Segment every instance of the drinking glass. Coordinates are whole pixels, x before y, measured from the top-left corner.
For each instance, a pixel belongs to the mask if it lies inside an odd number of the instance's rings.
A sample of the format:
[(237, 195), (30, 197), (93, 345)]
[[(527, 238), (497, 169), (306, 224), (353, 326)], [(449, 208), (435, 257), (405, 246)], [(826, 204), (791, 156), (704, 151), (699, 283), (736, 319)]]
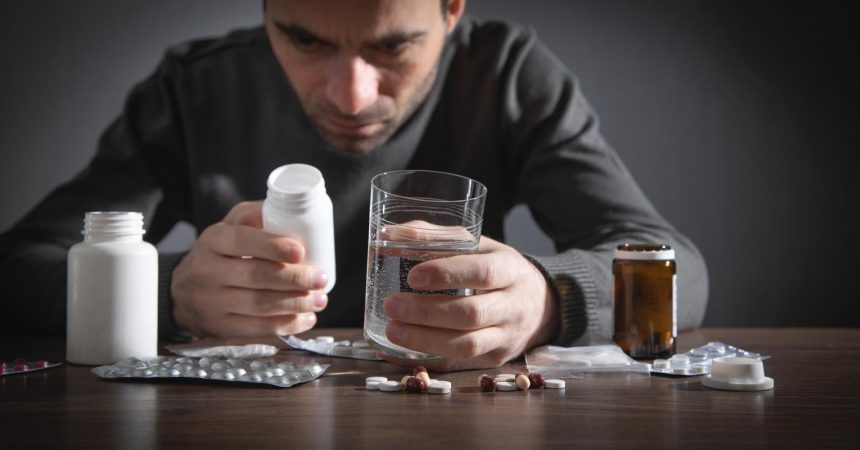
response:
[(408, 273), (416, 265), (424, 261), (477, 252), (480, 239), (486, 188), (483, 184), (464, 176), (436, 171), (402, 170), (382, 173), (374, 177), (371, 181), (364, 337), (369, 343), (386, 354), (399, 358), (423, 360), (440, 358), (438, 356), (416, 351), (391, 343), (384, 333), (389, 320), (383, 309), (384, 300), (391, 294), (397, 292), (443, 295), (472, 295), (472, 289), (455, 289), (440, 291), (411, 290), (407, 282)]

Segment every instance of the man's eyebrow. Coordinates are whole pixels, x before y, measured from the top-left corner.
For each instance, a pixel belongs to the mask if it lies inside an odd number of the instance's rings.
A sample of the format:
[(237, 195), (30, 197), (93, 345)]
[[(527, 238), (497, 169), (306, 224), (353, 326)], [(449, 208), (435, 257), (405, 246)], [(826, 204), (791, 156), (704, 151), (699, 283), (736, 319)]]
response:
[(281, 31), (289, 36), (296, 38), (311, 39), (327, 45), (333, 45), (333, 43), (319, 37), (308, 30), (298, 25), (294, 24), (283, 23), (278, 21), (273, 21), (274, 25)]
[[(367, 45), (382, 46), (396, 45), (410, 42), (427, 34), (427, 31), (395, 31), (371, 40)], [(284, 23), (277, 21), (273, 21), (275, 26), (284, 33), (292, 37), (311, 39), (315, 40), (323, 44), (334, 45), (334, 43), (320, 37), (299, 25), (288, 23)]]
[(427, 31), (413, 31), (409, 32), (405, 31), (395, 31), (374, 39), (370, 43), (371, 45), (384, 46), (403, 44), (417, 39), (427, 34)]

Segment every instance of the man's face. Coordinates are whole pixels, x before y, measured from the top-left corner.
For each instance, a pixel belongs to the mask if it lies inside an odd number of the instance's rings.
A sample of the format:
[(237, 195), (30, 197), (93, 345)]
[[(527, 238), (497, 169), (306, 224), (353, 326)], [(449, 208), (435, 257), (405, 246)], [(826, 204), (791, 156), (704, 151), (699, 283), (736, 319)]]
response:
[(459, 0), (452, 1), (445, 16), (441, 11), (439, 0), (268, 0), (266, 10), (266, 29), (276, 57), (301, 101), (304, 110), (325, 142), (335, 149), (354, 152), (367, 152), (386, 142), (425, 98), (435, 80), (439, 57), (447, 34), (457, 24), (464, 4)]

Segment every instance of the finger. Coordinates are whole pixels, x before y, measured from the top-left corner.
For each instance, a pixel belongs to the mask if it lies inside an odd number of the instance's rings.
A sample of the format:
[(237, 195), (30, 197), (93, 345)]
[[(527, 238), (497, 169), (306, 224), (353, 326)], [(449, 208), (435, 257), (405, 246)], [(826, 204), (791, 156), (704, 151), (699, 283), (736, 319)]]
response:
[(466, 331), (479, 329), (501, 324), (506, 322), (508, 309), (504, 300), (504, 293), (500, 291), (492, 291), (481, 295), (467, 296), (426, 295), (406, 293), (396, 293), (389, 296), (384, 303), (384, 311), (389, 318), (407, 324)]
[(450, 330), (407, 324), (392, 320), (386, 328), (386, 335), (392, 343), (417, 351), (441, 356), (451, 359), (463, 359), (474, 358), (490, 352), (498, 347), (504, 341), (502, 329), (495, 327), (490, 327), (472, 331)]
[(302, 244), (295, 239), (267, 232), (251, 226), (239, 225), (230, 225), (224, 222), (208, 227), (200, 238), (202, 244), (206, 246), (213, 252), (224, 256), (239, 257), (252, 257), (272, 261), (297, 263), (303, 261), (305, 253)]
[(514, 283), (522, 266), (518, 258), (519, 254), (507, 251), (495, 251), (488, 253), (461, 255), (427, 261), (414, 266), (406, 278), (411, 288), (422, 290), (474, 289), (484, 290), (502, 289)]
[(263, 227), (262, 212), (263, 201), (247, 201), (236, 204), (228, 213), (223, 220), (223, 222), (234, 225), (242, 225), (251, 226), (259, 229)]
[(296, 334), (309, 330), (316, 324), (316, 315), (312, 313), (304, 313), (302, 314), (265, 317), (259, 317), (231, 314), (223, 316), (211, 328), (216, 330), (212, 333), (219, 337), (249, 337)]
[(252, 289), (261, 289), (281, 291), (307, 291), (321, 289), (327, 285), (328, 274), (323, 270), (310, 265), (277, 263), (260, 259), (249, 259), (222, 257), (216, 257), (208, 260), (202, 276), (212, 282), (227, 286)]
[(308, 291), (288, 292), (258, 289), (244, 289), (228, 287), (224, 289), (220, 289), (213, 301), (223, 303), (228, 312), (249, 316), (269, 317), (321, 311), (326, 307), (328, 299), (325, 293)]
[(432, 241), (467, 242), (474, 241), (474, 237), (467, 228), (460, 226), (446, 226), (433, 224), (422, 220), (415, 220), (397, 224), (385, 225), (379, 232), (379, 238), (388, 241), (418, 241), (425, 242)]

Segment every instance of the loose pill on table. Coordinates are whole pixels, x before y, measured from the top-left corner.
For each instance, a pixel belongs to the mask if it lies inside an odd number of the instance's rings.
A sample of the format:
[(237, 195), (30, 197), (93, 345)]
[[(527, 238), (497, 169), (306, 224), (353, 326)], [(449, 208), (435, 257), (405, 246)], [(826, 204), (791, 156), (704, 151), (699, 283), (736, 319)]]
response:
[(528, 376), (532, 388), (539, 388), (543, 387), (544, 382), (544, 378), (542, 374), (538, 373), (529, 373)]
[(368, 390), (378, 390), (379, 388), (380, 381), (366, 380), (365, 388)]
[(480, 378), (480, 383), (482, 392), (493, 392), (496, 390), (498, 382), (495, 378), (485, 375)]
[(422, 366), (420, 365), (413, 368), (413, 376), (417, 376), (417, 374), (422, 372), (426, 373), (428, 372), (425, 366)]
[(515, 382), (518, 389), (523, 390), (528, 390), (531, 384), (528, 376), (524, 373), (516, 374)]
[(499, 381), (515, 381), (515, 374), (504, 373), (502, 374), (498, 374), (494, 377)]
[(405, 376), (401, 378), (400, 382), (403, 387), (405, 387), (406, 383), (408, 380), (408, 379), (412, 377), (411, 375), (405, 375)]
[(507, 392), (512, 391), (516, 391), (518, 388), (517, 384), (513, 382), (503, 381), (498, 381), (496, 384), (496, 390), (498, 391)]
[(427, 388), (427, 392), (430, 394), (449, 394), (451, 391), (451, 387), (450, 383), (444, 382), (436, 382), (430, 384)]
[(410, 377), (406, 382), (405, 387), (407, 392), (414, 393), (421, 393), (426, 392), (427, 388), (427, 384), (421, 379), (417, 377)]
[(420, 379), (426, 385), (430, 384), (430, 379), (429, 375), (426, 371), (424, 372), (419, 372), (416, 376), (416, 378)]
[(403, 385), (399, 382), (395, 381), (385, 381), (379, 383), (378, 388), (380, 391), (391, 392), (401, 391), (403, 389)]
[(366, 381), (374, 381), (379, 382), (388, 381), (387, 377), (377, 376), (366, 377)]
[(560, 379), (548, 379), (544, 381), (544, 388), (549, 389), (564, 389), (566, 385), (565, 381)]

